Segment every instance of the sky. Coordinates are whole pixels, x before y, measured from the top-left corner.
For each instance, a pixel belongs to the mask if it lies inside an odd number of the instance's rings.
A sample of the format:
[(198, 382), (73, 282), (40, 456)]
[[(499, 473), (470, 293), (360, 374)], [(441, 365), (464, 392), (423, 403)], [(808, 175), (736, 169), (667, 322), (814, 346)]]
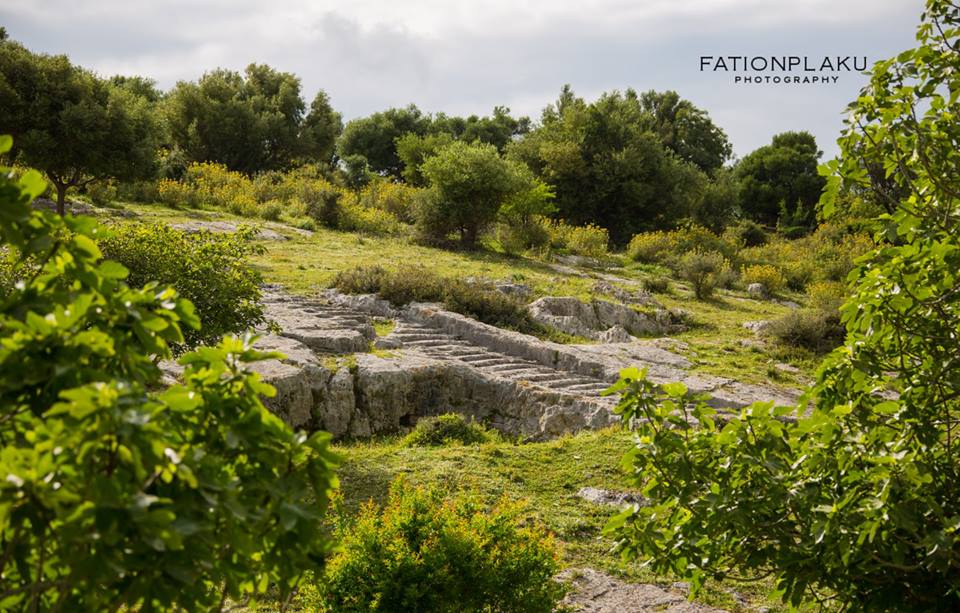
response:
[(345, 120), (412, 103), (427, 112), (487, 115), (498, 104), (536, 120), (567, 82), (588, 101), (609, 90), (674, 90), (707, 112), (728, 135), (739, 157), (768, 142), (775, 133), (790, 130), (810, 130), (828, 157), (835, 155), (844, 109), (867, 79), (856, 72), (837, 72), (838, 82), (825, 84), (735, 84), (733, 72), (701, 70), (701, 56), (802, 56), (819, 65), (824, 56), (866, 56), (869, 65), (912, 46), (923, 0), (599, 0), (346, 0), (0, 0), (0, 22), (12, 37), (36, 52), (68, 54), (73, 61), (103, 75), (137, 74), (153, 78), (164, 89), (218, 67), (240, 70), (253, 61), (299, 75), (307, 102), (322, 88)]

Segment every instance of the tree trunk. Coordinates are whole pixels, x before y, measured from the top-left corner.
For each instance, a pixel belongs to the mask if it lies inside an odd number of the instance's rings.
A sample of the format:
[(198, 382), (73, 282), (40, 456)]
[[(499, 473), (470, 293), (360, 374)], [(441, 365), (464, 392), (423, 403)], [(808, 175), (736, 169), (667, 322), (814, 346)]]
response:
[(65, 197), (67, 189), (67, 185), (59, 182), (55, 182), (55, 186), (57, 191), (57, 198), (56, 202), (57, 212), (61, 217), (65, 217)]

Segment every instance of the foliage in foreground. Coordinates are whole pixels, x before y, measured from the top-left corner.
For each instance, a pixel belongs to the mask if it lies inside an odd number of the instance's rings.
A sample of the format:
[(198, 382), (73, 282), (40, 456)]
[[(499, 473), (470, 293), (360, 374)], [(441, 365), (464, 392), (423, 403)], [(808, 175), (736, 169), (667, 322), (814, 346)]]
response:
[(203, 324), (201, 329), (184, 330), (184, 344), (175, 346), (176, 350), (195, 347), (201, 343), (215, 345), (224, 334), (241, 333), (265, 321), (260, 301), (260, 275), (249, 264), (248, 257), (262, 252), (262, 247), (250, 241), (253, 231), (241, 231), (235, 234), (203, 232), (190, 233), (163, 225), (124, 224), (115, 227), (97, 242), (105, 257), (121, 263), (129, 272), (125, 283), (139, 288), (150, 282), (172, 286), (182, 296), (190, 301)]
[(625, 557), (649, 557), (654, 570), (688, 576), (696, 587), (707, 577), (750, 579), (773, 575), (785, 600), (796, 605), (805, 600), (834, 601), (841, 609), (886, 610), (957, 610), (960, 606), (960, 391), (960, 276), (960, 189), (956, 145), (960, 137), (960, 122), (952, 112), (960, 96), (960, 6), (940, 0), (930, 0), (917, 37), (921, 46), (875, 66), (871, 82), (854, 107), (849, 129), (840, 140), (844, 158), (829, 169), (835, 172), (822, 204), (828, 216), (841, 182), (885, 203), (890, 213), (880, 217), (878, 240), (894, 239), (861, 261), (851, 277), (855, 293), (841, 309), (847, 341), (828, 357), (807, 397), (814, 411), (794, 422), (779, 419), (796, 410), (758, 402), (720, 428), (703, 399), (692, 397), (681, 383), (655, 388), (636, 370), (626, 370), (614, 390), (623, 394), (617, 410), (624, 418), (637, 418), (637, 442), (623, 463), (652, 505), (629, 510), (615, 518), (608, 527)]
[(450, 445), (470, 445), (486, 443), (496, 440), (496, 435), (474, 421), (469, 421), (461, 415), (453, 413), (448, 413), (437, 416), (425, 417), (418, 420), (413, 430), (401, 440), (401, 445), (408, 447), (430, 447)]
[(477, 611), (531, 613), (553, 611), (564, 589), (551, 579), (559, 569), (557, 553), (552, 538), (546, 535), (542, 526), (527, 517), (522, 506), (504, 500), (492, 509), (470, 499), (445, 500), (439, 491), (409, 486), (397, 479), (392, 485), (387, 503), (381, 511), (371, 501), (362, 508), (355, 524), (342, 527), (342, 550), (332, 558), (318, 587), (325, 610), (349, 612), (392, 611), (427, 611), (444, 612)]
[(330, 541), (320, 528), (324, 507), (336, 482), (327, 434), (296, 434), (265, 409), (258, 397), (274, 390), (243, 369), (247, 363), (270, 356), (252, 350), (248, 339), (227, 338), (222, 344), (183, 356), (184, 382), (157, 394), (146, 391), (160, 381), (155, 359), (170, 357), (169, 344), (182, 342), (181, 325), (198, 326), (191, 304), (171, 289), (151, 284), (136, 290), (125, 285), (126, 269), (116, 262), (102, 259), (94, 239), (99, 234), (93, 219), (31, 211), (30, 200), (44, 188), (40, 176), (30, 172), (17, 185), (4, 172), (0, 179), (0, 232), (14, 269), (31, 257), (43, 264), (12, 287), (0, 304), (0, 535), (0, 608), (7, 610), (217, 610), (228, 598), (243, 602), (273, 586), (286, 596), (294, 591), (305, 569), (322, 565)]

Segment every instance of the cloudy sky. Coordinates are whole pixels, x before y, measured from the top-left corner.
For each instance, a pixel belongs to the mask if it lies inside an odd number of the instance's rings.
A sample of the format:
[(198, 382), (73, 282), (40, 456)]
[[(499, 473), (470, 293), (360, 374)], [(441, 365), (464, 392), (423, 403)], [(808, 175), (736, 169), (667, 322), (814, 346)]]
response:
[(611, 89), (673, 89), (703, 108), (726, 130), (739, 156), (763, 144), (779, 131), (805, 129), (813, 132), (828, 155), (833, 153), (844, 106), (855, 97), (865, 78), (855, 73), (839, 73), (839, 82), (830, 85), (734, 84), (733, 73), (700, 72), (700, 56), (807, 56), (818, 62), (825, 56), (866, 56), (871, 63), (911, 46), (923, 0), (488, 0), (469, 2), (461, 0), (111, 0), (0, 0), (0, 22), (11, 36), (36, 51), (67, 54), (76, 62), (104, 74), (139, 74), (152, 77), (165, 89), (180, 80), (193, 80), (214, 67), (241, 69), (251, 62), (263, 62), (301, 77), (308, 101), (320, 87), (329, 93), (335, 106), (348, 119), (413, 102), (425, 111), (455, 114), (488, 114), (494, 105), (507, 105), (516, 113), (538, 118), (544, 105), (553, 100), (565, 82), (589, 100)]

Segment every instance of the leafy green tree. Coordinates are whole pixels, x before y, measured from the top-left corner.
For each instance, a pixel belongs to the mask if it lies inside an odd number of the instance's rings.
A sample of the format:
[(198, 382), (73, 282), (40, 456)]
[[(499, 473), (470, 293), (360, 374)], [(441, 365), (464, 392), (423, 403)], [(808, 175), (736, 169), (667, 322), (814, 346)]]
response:
[(110, 79), (111, 84), (125, 90), (154, 104), (159, 102), (163, 96), (163, 92), (158, 88), (155, 80), (140, 76), (116, 75)]
[(324, 91), (319, 91), (311, 104), (308, 112), (302, 123), (300, 136), (302, 154), (308, 158), (327, 163), (332, 162), (336, 141), (343, 129), (343, 122), (340, 114), (333, 109), (328, 96)]
[(640, 95), (641, 107), (648, 113), (652, 123), (651, 128), (660, 137), (662, 142), (681, 159), (692, 163), (705, 172), (711, 173), (719, 169), (731, 157), (732, 147), (723, 130), (714, 124), (707, 113), (690, 102), (681, 98), (674, 90), (660, 93), (651, 90)]
[(58, 212), (63, 215), (67, 190), (108, 178), (129, 180), (143, 177), (153, 173), (158, 135), (158, 127), (148, 100), (122, 87), (117, 87), (70, 63), (66, 57), (34, 54), (18, 43), (7, 40), (0, 42), (0, 132), (15, 135), (17, 147), (10, 155), (25, 164), (42, 170), (56, 189)]
[(786, 225), (812, 226), (815, 221), (815, 207), (826, 181), (817, 172), (818, 160), (822, 153), (817, 147), (814, 136), (806, 132), (788, 132), (774, 136), (771, 144), (761, 147), (744, 157), (735, 168), (740, 184), (740, 208), (747, 217), (772, 227), (782, 221)]
[[(851, 273), (852, 296), (841, 309), (847, 340), (821, 365), (815, 384), (799, 407), (774, 408), (770, 403), (756, 403), (721, 426), (714, 421), (715, 410), (677, 383), (655, 389), (638, 371), (626, 371), (614, 390), (624, 393), (617, 410), (625, 418), (638, 418), (638, 443), (624, 459), (634, 481), (650, 499), (650, 506), (630, 508), (608, 526), (624, 556), (650, 558), (653, 570), (690, 577), (697, 588), (706, 577), (754, 579), (773, 575), (785, 600), (795, 605), (807, 600), (836, 605), (839, 609), (955, 611), (960, 607), (960, 371), (960, 276), (960, 176), (956, 166), (960, 121), (954, 112), (960, 92), (960, 6), (946, 0), (929, 0), (917, 34), (918, 46), (873, 66), (871, 80), (852, 107), (848, 126), (839, 141), (843, 157), (825, 166), (831, 178), (821, 206), (829, 218), (843, 186), (907, 195), (876, 220), (878, 247)], [(873, 183), (867, 165), (881, 159), (896, 190)], [(796, 422), (781, 418), (798, 411)]]
[(422, 171), (430, 186), (429, 196), (418, 212), (418, 223), (430, 236), (443, 239), (449, 232), (458, 232), (462, 247), (473, 248), (481, 231), (495, 219), (502, 205), (510, 198), (534, 188), (532, 174), (523, 172), (522, 165), (502, 159), (493, 145), (456, 141), (444, 147), (422, 164)]
[(424, 161), (455, 140), (454, 136), (447, 132), (442, 132), (423, 136), (413, 133), (409, 133), (396, 139), (396, 150), (403, 167), (401, 175), (404, 181), (413, 186), (422, 187), (427, 184), (427, 179), (423, 175), (421, 167)]
[[(321, 567), (330, 542), (321, 527), (322, 514), (336, 481), (327, 433), (295, 433), (265, 409), (258, 397), (275, 391), (244, 369), (251, 362), (273, 356), (252, 350), (249, 339), (232, 338), (181, 358), (184, 382), (160, 391), (157, 361), (170, 356), (169, 343), (183, 342), (181, 326), (199, 326), (191, 304), (171, 289), (151, 284), (136, 290), (123, 283), (128, 271), (117, 262), (100, 259), (95, 221), (86, 217), (61, 217), (31, 209), (30, 202), (45, 186), (35, 171), (14, 184), (5, 168), (0, 175), (0, 236), (15, 273), (28, 263), (40, 263), (0, 295), (0, 471), (0, 578), (0, 599), (5, 610), (219, 610), (230, 599), (239, 604), (273, 589), (285, 597), (297, 588), (305, 569)], [(0, 151), (9, 150), (10, 137), (0, 138)]]
[(513, 139), (530, 131), (531, 123), (528, 117), (513, 118), (510, 114), (510, 109), (502, 106), (496, 106), (491, 116), (480, 117), (475, 114), (465, 118), (445, 115), (439, 112), (433, 119), (431, 126), (431, 134), (448, 134), (454, 138), (468, 142), (479, 142), (493, 144), (502, 154)]
[(697, 167), (680, 159), (665, 148), (659, 136), (650, 129), (651, 120), (634, 91), (608, 93), (589, 105), (566, 87), (557, 103), (544, 109), (540, 127), (508, 147), (508, 156), (523, 162), (556, 191), (557, 217), (581, 225), (593, 223), (608, 229), (613, 243), (623, 244), (638, 232), (672, 226), (679, 220), (690, 215), (702, 197), (705, 176)]
[(404, 108), (393, 108), (373, 114), (368, 117), (353, 120), (347, 123), (337, 143), (337, 152), (340, 157), (353, 159), (351, 167), (361, 165), (360, 158), (374, 172), (398, 179), (402, 178), (403, 165), (397, 153), (396, 140), (407, 134), (426, 135), (430, 125), (430, 118), (422, 113), (416, 106), (412, 104)]
[(224, 164), (231, 169), (249, 173), (287, 167), (304, 155), (326, 162), (331, 140), (338, 130), (339, 116), (331, 110), (326, 96), (321, 91), (312, 103), (310, 113), (304, 118), (306, 107), (300, 91), (300, 80), (293, 74), (278, 71), (266, 65), (250, 64), (242, 75), (237, 72), (221, 69), (206, 73), (196, 82), (179, 82), (164, 100), (164, 112), (172, 144), (184, 153), (190, 161), (210, 161)]

